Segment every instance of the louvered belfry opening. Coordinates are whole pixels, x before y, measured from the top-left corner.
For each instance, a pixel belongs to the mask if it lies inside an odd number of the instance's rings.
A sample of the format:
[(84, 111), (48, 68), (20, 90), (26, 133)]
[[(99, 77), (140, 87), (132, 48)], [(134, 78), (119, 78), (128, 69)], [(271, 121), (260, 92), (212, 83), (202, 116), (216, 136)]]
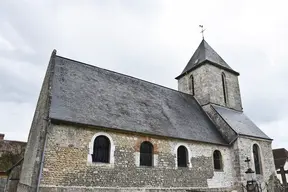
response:
[(222, 156), (220, 151), (216, 150), (215, 150), (213, 154), (214, 168), (216, 170), (222, 170)]
[(179, 146), (177, 150), (177, 159), (178, 167), (187, 167), (188, 165), (188, 152), (186, 148), (187, 147), (182, 146)]
[(140, 166), (153, 166), (153, 146), (150, 142), (146, 141), (142, 142), (142, 143), (140, 147)]
[(110, 155), (110, 140), (105, 136), (97, 136), (94, 141), (94, 145), (92, 157), (92, 162), (98, 162), (105, 163), (109, 163)]

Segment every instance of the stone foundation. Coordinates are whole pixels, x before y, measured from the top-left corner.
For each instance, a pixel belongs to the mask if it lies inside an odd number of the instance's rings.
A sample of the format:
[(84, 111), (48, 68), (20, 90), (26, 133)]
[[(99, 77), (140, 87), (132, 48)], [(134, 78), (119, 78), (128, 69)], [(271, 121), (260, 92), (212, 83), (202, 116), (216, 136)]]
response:
[(234, 190), (230, 188), (93, 188), (69, 187), (40, 187), (40, 192), (229, 192)]

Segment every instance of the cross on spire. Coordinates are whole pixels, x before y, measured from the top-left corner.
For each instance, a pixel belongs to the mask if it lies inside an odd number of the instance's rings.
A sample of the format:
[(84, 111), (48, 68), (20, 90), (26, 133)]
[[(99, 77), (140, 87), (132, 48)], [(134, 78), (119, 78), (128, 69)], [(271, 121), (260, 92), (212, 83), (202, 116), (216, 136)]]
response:
[(202, 37), (204, 40), (204, 31), (207, 30), (203, 28), (203, 25), (199, 25), (200, 29), (201, 27), (201, 32), (199, 33), (202, 33)]

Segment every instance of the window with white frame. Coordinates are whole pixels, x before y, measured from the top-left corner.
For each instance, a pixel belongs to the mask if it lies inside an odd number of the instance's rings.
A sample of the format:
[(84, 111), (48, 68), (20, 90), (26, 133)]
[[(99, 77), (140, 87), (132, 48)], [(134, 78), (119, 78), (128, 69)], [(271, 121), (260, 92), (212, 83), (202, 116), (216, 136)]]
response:
[(181, 145), (181, 146), (178, 147), (177, 152), (177, 163), (178, 167), (188, 167), (188, 152), (186, 147)]
[(112, 138), (108, 133), (104, 132), (98, 132), (92, 137), (89, 143), (89, 152), (87, 158), (88, 165), (89, 164), (94, 166), (98, 166), (113, 167), (114, 165), (114, 156), (115, 146)]
[(92, 162), (98, 162), (105, 163), (109, 163), (110, 155), (110, 140), (105, 136), (101, 135), (97, 137), (96, 137), (94, 141), (94, 144), (92, 158)]

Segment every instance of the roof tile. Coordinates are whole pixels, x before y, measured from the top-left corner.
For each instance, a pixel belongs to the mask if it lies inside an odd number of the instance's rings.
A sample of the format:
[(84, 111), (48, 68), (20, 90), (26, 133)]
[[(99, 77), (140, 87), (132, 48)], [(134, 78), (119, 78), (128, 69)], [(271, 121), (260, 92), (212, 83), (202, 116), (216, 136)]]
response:
[(82, 63), (58, 56), (55, 56), (55, 63), (54, 74), (52, 82), (52, 98), (50, 110), (50, 118), (60, 120), (76, 123), (121, 130), (176, 138), (206, 142), (220, 144), (227, 144), (222, 137), (196, 100), (190, 95), (142, 80)]
[(186, 66), (180, 75), (177, 77), (175, 78), (177, 79), (186, 73), (199, 66), (205, 62), (208, 62), (215, 65), (219, 66), (228, 70), (231, 72), (236, 73), (238, 76), (239, 74), (239, 73), (233, 70), (218, 54), (207, 42), (203, 39), (191, 58)]

